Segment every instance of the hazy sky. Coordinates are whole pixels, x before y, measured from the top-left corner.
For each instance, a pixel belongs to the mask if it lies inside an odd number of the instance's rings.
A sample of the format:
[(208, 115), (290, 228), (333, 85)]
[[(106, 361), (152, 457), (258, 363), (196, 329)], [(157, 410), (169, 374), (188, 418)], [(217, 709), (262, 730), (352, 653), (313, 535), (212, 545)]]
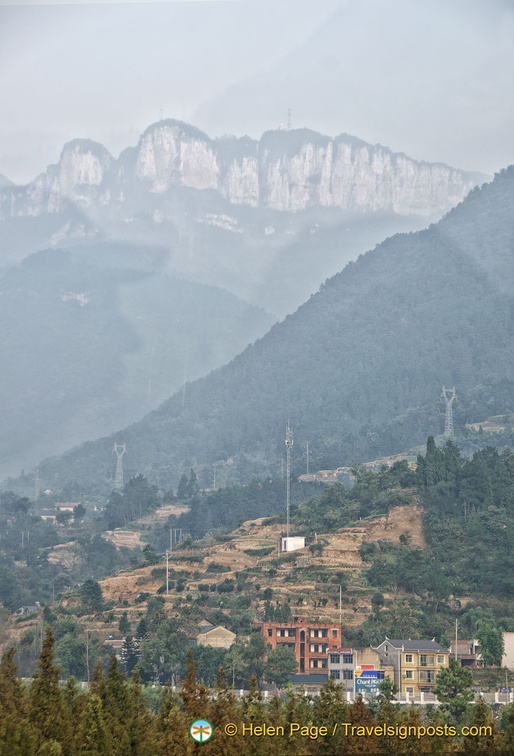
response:
[(201, 0), (141, 3), (8, 2), (0, 0), (0, 171), (16, 182), (28, 181), (58, 159), (63, 144), (76, 136), (99, 140), (116, 156), (124, 147), (136, 144), (140, 133), (161, 116), (189, 120), (212, 136), (230, 133), (256, 136), (284, 121), (291, 106), (294, 126), (306, 126), (334, 135), (345, 131), (421, 159), (446, 162), (459, 167), (491, 173), (514, 161), (514, 4), (512, 0), (395, 0)]

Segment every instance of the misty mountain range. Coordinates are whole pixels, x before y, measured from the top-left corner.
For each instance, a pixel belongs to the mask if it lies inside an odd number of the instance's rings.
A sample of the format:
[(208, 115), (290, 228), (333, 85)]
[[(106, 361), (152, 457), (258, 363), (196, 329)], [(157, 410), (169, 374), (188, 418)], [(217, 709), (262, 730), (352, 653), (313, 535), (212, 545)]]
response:
[[(341, 269), (346, 262), (398, 230), (417, 230), (458, 203), (473, 186), (487, 178), (438, 164), (425, 163), (344, 134), (334, 139), (306, 129), (268, 131), (259, 139), (227, 137), (213, 140), (197, 128), (178, 121), (166, 120), (148, 127), (136, 147), (126, 148), (116, 160), (102, 145), (88, 140), (74, 140), (64, 147), (58, 164), (50, 167), (27, 186), (0, 187), (0, 218), (3, 230), (0, 253), (3, 264), (15, 262), (38, 249), (112, 240), (167, 248), (166, 271), (202, 283), (215, 284), (282, 317), (303, 302), (325, 278)], [(292, 255), (295, 259), (294, 281), (290, 281)], [(288, 282), (277, 291), (276, 279)], [(316, 272), (312, 267), (313, 253), (316, 258)]]
[(269, 131), (259, 140), (229, 137), (213, 140), (189, 124), (167, 120), (148, 127), (137, 144), (114, 159), (102, 145), (88, 140), (75, 140), (64, 147), (59, 162), (26, 186), (16, 186), (5, 177), (0, 184), (0, 306), (4, 337), (0, 346), (3, 369), (0, 379), (0, 404), (3, 420), (0, 436), (0, 475), (12, 474), (50, 454), (61, 453), (75, 443), (103, 435), (138, 419), (176, 391), (183, 384), (221, 366), (316, 291), (320, 283), (357, 256), (396, 231), (418, 229), (456, 203), (483, 177), (441, 165), (420, 162), (344, 134), (334, 139), (303, 129)]
[(142, 420), (111, 436), (80, 447), (55, 460), (48, 460), (39, 467), (43, 479), (58, 485), (74, 483), (77, 490), (107, 490), (112, 484), (112, 448), (114, 440), (127, 444), (130, 465), (164, 487), (175, 485), (184, 469), (194, 464), (204, 485), (211, 479), (213, 464), (228, 482), (277, 473), (283, 453), (284, 426), (288, 418), (294, 426), (297, 461), (307, 440), (314, 455), (314, 466), (329, 468), (373, 458), (421, 443), (428, 433), (441, 431), (440, 385), (456, 385), (461, 405), (459, 421), (478, 420), (492, 413), (512, 412), (514, 397), (512, 373), (514, 295), (512, 284), (514, 170), (513, 166), (497, 175), (491, 183), (475, 189), (460, 205), (426, 230), (393, 236), (331, 278), (305, 304), (225, 366), (189, 385)]

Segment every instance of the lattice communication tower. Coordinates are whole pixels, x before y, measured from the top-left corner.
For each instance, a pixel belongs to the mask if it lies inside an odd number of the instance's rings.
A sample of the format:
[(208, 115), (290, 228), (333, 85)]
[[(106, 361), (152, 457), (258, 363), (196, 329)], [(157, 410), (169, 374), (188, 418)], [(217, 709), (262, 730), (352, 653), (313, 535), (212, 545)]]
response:
[(122, 460), (123, 456), (126, 452), (126, 444), (120, 444), (114, 443), (113, 453), (115, 453), (117, 457), (116, 465), (115, 480), (115, 488), (119, 490), (123, 489), (124, 484), (123, 475), (123, 464)]
[(443, 384), (442, 393), (442, 397), (445, 401), (446, 406), (445, 415), (445, 423), (444, 436), (449, 437), (454, 435), (453, 418), (453, 403), (456, 398), (456, 390), (454, 386), (452, 389), (446, 389)]

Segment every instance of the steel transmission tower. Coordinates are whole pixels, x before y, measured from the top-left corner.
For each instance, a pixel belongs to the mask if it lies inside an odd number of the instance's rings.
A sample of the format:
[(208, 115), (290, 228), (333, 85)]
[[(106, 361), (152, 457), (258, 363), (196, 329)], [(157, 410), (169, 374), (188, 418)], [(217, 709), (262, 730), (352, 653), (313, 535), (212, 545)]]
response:
[(453, 410), (452, 405), (456, 397), (456, 391), (454, 386), (451, 390), (447, 389), (443, 386), (441, 395), (444, 400), (446, 405), (445, 416), (445, 421), (444, 436), (449, 437), (454, 435), (453, 418)]
[(120, 444), (114, 443), (113, 453), (115, 453), (117, 457), (115, 477), (115, 488), (119, 490), (123, 489), (124, 484), (123, 477), (123, 464), (122, 460), (123, 456), (126, 452), (126, 444)]
[(293, 445), (293, 435), (292, 428), (290, 427), (288, 421), (286, 428), (286, 435), (285, 439), (286, 451), (286, 536), (289, 540), (290, 524), (290, 465), (291, 449)]

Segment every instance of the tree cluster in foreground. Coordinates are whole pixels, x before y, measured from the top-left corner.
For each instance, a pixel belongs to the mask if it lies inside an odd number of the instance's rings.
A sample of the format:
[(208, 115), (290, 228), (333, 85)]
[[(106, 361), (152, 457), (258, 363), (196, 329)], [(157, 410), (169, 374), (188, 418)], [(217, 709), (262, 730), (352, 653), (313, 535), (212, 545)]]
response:
[[(504, 707), (498, 727), (489, 708), (481, 701), (470, 708), (465, 699), (458, 711), (452, 706), (417, 708), (401, 708), (394, 703), (394, 686), (385, 685), (375, 703), (367, 707), (359, 696), (353, 705), (346, 703), (343, 689), (332, 680), (325, 684), (315, 699), (289, 690), (283, 698), (276, 696), (265, 702), (255, 680), (251, 681), (248, 695), (238, 702), (220, 667), (214, 688), (210, 689), (197, 681), (193, 652), (189, 654), (187, 670), (178, 695), (167, 687), (154, 708), (147, 702), (136, 670), (130, 680), (121, 672), (113, 655), (106, 671), (98, 664), (88, 692), (79, 691), (72, 678), (63, 686), (59, 679), (59, 668), (54, 664), (52, 631), (48, 627), (43, 644), (38, 671), (26, 687), (17, 676), (13, 649), (7, 650), (0, 663), (0, 754), (14, 756), (189, 756), (200, 753), (210, 756), (265, 756), (272, 754), (311, 756), (338, 754), (413, 754), (482, 753), (503, 756), (514, 753), (514, 706)], [(195, 743), (189, 735), (190, 724), (198, 719), (206, 719), (213, 725), (214, 734), (207, 743)], [(488, 729), (482, 735), (465, 737), (459, 734), (462, 725)], [(226, 733), (225, 727), (230, 724), (238, 727), (235, 737)], [(269, 730), (267, 735), (260, 734), (264, 725)], [(387, 735), (381, 734), (385, 725), (390, 729)], [(426, 734), (416, 734), (422, 726)]]

